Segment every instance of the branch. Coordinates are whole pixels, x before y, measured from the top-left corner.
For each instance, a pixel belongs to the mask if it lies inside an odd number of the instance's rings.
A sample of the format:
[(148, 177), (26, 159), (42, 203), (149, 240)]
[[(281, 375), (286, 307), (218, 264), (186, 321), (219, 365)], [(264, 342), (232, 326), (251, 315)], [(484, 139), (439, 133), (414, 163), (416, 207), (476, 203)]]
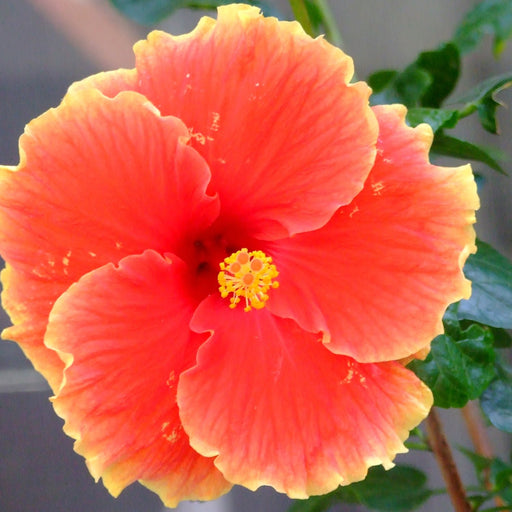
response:
[(471, 507), (466, 497), (466, 493), (456, 466), (452, 453), (445, 436), (443, 430), (439, 416), (435, 408), (433, 408), (426, 420), (426, 428), (428, 439), (442, 473), (443, 478), (446, 484), (455, 512), (471, 512)]
[[(470, 437), (476, 453), (488, 459), (493, 459), (494, 455), (490, 441), (487, 435), (487, 430), (485, 426), (478, 406), (473, 402), (468, 402), (466, 406), (462, 410), (462, 414), (467, 427), (468, 431)], [(490, 480), (490, 473), (489, 469), (483, 470), (483, 478), (486, 489), (492, 491), (493, 486)], [(505, 503), (500, 496), (495, 496), (494, 500), (497, 507), (504, 507)]]

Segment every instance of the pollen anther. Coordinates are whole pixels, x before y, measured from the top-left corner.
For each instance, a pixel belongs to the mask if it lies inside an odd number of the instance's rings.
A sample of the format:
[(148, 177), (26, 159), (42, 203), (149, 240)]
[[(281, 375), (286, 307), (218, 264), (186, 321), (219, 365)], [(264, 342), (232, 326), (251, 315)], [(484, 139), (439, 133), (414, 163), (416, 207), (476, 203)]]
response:
[(279, 284), (275, 279), (279, 273), (272, 262), (272, 258), (267, 256), (261, 251), (249, 251), (244, 248), (232, 254), (220, 263), (220, 271), (218, 275), (219, 289), (222, 297), (226, 298), (231, 295), (229, 308), (235, 308), (243, 299), (245, 303), (244, 311), (249, 311), (253, 308), (260, 309), (264, 307), (269, 297), (267, 292), (272, 288), (277, 288)]

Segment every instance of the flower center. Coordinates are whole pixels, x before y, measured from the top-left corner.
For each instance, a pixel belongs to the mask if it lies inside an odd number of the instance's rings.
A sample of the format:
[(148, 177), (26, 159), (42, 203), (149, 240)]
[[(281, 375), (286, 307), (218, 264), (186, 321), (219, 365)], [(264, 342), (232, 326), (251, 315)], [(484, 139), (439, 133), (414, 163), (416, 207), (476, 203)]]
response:
[(229, 307), (233, 308), (244, 299), (245, 303), (244, 311), (249, 311), (253, 308), (262, 309), (269, 297), (267, 293), (270, 288), (277, 288), (279, 284), (275, 279), (279, 273), (272, 262), (272, 258), (268, 257), (261, 251), (249, 251), (244, 248), (232, 254), (219, 264), (221, 269), (218, 275), (219, 289), (222, 297), (226, 298), (231, 294)]

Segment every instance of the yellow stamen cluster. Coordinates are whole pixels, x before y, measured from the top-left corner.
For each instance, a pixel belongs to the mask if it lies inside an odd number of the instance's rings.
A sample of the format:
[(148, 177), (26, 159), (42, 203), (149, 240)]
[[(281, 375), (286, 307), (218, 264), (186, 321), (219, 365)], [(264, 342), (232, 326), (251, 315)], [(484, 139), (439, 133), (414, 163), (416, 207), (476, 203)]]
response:
[(218, 275), (219, 289), (221, 296), (225, 298), (232, 294), (229, 307), (234, 309), (243, 297), (245, 301), (244, 311), (249, 311), (253, 308), (262, 309), (269, 297), (267, 293), (270, 288), (277, 288), (279, 284), (275, 279), (279, 274), (271, 258), (266, 256), (262, 251), (249, 251), (244, 248), (227, 257), (220, 265), (221, 270)]

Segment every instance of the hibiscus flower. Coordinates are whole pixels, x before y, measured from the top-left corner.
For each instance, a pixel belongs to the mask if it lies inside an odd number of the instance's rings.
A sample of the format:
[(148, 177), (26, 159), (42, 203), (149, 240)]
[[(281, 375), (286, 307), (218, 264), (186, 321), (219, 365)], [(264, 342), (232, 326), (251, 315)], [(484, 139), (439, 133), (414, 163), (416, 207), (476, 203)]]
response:
[(31, 122), (20, 140), (20, 165), (0, 168), (0, 248), (5, 261), (3, 303), (13, 322), (3, 336), (16, 341), (54, 389), (53, 404), (91, 473), (115, 495), (136, 479), (159, 494), (166, 505), (173, 506), (183, 499), (214, 499), (237, 483), (253, 489), (265, 484), (298, 499), (364, 478), (370, 465), (390, 467), (408, 434), (427, 414), (433, 400), (427, 387), (399, 361), (425, 348), (442, 329), (441, 317), (449, 303), (469, 296), (470, 287), (461, 270), (467, 255), (474, 250), (474, 213), (479, 204), (470, 167), (440, 168), (427, 162), (432, 133), (428, 126), (407, 127), (404, 106), (368, 107), (369, 88), (363, 83), (352, 83), (353, 61), (322, 38), (309, 38), (297, 23), (262, 17), (255, 7), (232, 5), (219, 8), (217, 21), (205, 16), (191, 33), (176, 37), (157, 31), (135, 46), (136, 68), (98, 74), (72, 85), (60, 105)]

